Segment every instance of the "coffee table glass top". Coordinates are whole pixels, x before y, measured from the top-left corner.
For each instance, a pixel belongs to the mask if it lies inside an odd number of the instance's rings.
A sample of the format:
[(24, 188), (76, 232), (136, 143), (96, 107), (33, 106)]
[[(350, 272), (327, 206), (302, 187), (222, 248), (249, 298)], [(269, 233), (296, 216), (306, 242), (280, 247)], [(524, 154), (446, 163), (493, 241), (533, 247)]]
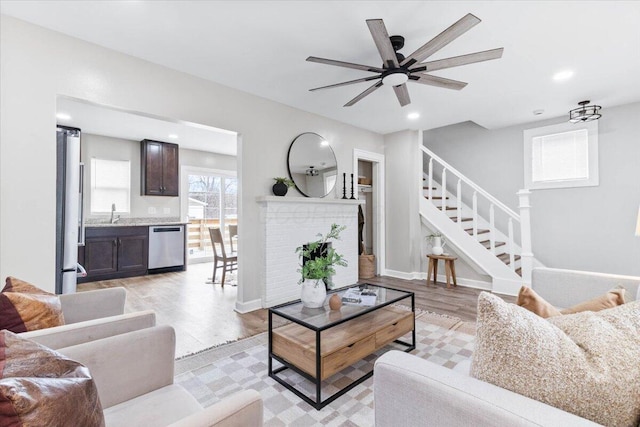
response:
[[(270, 309), (272, 313), (305, 325), (313, 329), (324, 329), (353, 318), (357, 317), (365, 312), (374, 310), (379, 307), (384, 305), (388, 305), (411, 296), (413, 292), (409, 292), (368, 284), (359, 284), (328, 293), (324, 306), (321, 308), (305, 308), (300, 301), (281, 305)], [(331, 310), (328, 305), (329, 299), (332, 295), (336, 293), (342, 298), (349, 289), (356, 289), (364, 291), (364, 294), (375, 294), (375, 302), (371, 305), (363, 305), (355, 303), (349, 303), (343, 302), (342, 307), (338, 310)]]

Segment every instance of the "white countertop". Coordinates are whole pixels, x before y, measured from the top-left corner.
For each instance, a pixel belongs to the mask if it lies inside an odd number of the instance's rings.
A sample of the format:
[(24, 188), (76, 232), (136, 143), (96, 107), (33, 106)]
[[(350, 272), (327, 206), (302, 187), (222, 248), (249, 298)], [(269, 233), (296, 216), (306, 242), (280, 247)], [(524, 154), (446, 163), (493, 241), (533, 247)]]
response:
[(90, 218), (85, 221), (85, 227), (115, 227), (138, 226), (154, 226), (177, 225), (181, 225), (188, 224), (188, 221), (181, 220), (176, 217), (142, 217), (140, 218), (120, 218), (116, 223), (111, 223), (109, 218)]

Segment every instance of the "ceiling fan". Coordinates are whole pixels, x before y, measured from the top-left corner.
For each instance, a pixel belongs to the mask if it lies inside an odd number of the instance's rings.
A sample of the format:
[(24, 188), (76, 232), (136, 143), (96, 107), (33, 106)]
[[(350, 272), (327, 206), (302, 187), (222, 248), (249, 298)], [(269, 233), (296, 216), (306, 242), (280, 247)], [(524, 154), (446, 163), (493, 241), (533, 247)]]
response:
[(504, 48), (500, 48), (427, 62), (422, 62), (482, 21), (478, 18), (469, 13), (407, 57), (398, 52), (404, 45), (404, 37), (397, 35), (389, 36), (382, 19), (376, 19), (366, 20), (368, 26), (383, 62), (382, 67), (364, 65), (310, 56), (307, 61), (372, 72), (376, 75), (321, 87), (310, 89), (312, 91), (337, 87), (375, 80), (374, 84), (345, 104), (345, 108), (353, 105), (384, 85), (392, 86), (401, 106), (409, 105), (411, 101), (406, 84), (407, 81), (456, 90), (462, 90), (468, 83), (425, 74), (429, 72), (479, 62), (501, 58)]

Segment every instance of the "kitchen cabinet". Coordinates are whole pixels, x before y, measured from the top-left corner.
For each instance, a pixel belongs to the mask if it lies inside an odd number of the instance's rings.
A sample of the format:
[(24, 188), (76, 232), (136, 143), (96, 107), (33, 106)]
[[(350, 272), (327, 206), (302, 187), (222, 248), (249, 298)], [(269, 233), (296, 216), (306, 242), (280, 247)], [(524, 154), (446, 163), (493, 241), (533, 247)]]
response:
[(143, 275), (147, 274), (148, 262), (148, 226), (116, 226), (112, 227), (86, 227), (85, 246), (79, 249), (79, 262), (84, 265), (87, 272), (87, 277), (77, 279), (79, 283)]
[(141, 141), (141, 194), (152, 196), (179, 196), (179, 149), (177, 144), (163, 142), (150, 140), (145, 139)]

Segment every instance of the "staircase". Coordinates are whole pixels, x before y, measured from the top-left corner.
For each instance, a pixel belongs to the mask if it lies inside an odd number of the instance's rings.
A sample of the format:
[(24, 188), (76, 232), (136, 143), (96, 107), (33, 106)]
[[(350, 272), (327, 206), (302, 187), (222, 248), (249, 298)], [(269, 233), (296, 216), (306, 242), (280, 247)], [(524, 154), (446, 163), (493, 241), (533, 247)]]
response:
[(523, 190), (518, 193), (520, 200), (520, 213), (516, 213), (437, 156), (423, 145), (420, 148), (424, 166), (422, 192), (419, 208), (423, 223), (432, 230), (442, 234), (450, 247), (474, 269), (492, 278), (492, 291), (501, 293), (516, 295), (522, 283), (531, 283), (531, 267), (542, 265), (533, 258), (531, 251), (529, 204), (529, 191)]

